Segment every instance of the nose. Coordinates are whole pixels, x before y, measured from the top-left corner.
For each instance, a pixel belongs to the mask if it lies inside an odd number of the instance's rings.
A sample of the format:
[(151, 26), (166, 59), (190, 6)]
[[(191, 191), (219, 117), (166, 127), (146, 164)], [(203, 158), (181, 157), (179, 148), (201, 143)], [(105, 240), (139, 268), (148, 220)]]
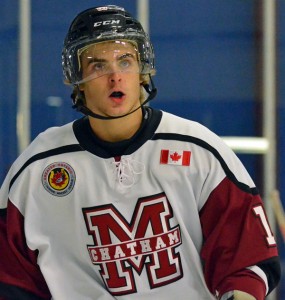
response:
[(109, 75), (109, 81), (112, 83), (116, 82), (120, 82), (122, 78), (121, 79), (122, 73), (120, 71), (116, 70), (117, 71), (113, 70)]

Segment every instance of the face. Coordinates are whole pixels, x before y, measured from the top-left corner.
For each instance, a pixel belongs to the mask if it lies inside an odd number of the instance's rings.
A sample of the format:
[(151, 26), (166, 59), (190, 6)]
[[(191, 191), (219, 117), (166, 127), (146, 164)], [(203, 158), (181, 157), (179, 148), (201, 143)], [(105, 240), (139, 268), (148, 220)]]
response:
[(135, 46), (129, 42), (121, 41), (111, 41), (95, 44), (90, 46), (79, 53), (83, 79), (80, 88), (84, 92), (86, 101), (86, 106), (94, 112), (101, 115), (108, 116), (119, 116), (127, 113), (140, 106), (140, 80), (138, 56)]

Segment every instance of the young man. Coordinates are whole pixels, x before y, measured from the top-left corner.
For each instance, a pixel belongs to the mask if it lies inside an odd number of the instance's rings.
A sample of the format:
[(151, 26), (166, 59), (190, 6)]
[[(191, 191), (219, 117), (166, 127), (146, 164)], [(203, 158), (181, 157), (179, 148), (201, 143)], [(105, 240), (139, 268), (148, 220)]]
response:
[(89, 9), (79, 14), (72, 23), (65, 40), (63, 52), (63, 68), (67, 83), (72, 85), (74, 106), (87, 116), (59, 128), (52, 128), (39, 135), (13, 165), (0, 191), (1, 222), (0, 291), (1, 299), (126, 299), (254, 299), (261, 300), (276, 287), (280, 277), (280, 267), (275, 239), (268, 223), (262, 201), (253, 182), (237, 157), (218, 137), (199, 124), (143, 105), (157, 94), (151, 78), (154, 73), (154, 55), (152, 45), (139, 23), (125, 9), (115, 6), (108, 6)]

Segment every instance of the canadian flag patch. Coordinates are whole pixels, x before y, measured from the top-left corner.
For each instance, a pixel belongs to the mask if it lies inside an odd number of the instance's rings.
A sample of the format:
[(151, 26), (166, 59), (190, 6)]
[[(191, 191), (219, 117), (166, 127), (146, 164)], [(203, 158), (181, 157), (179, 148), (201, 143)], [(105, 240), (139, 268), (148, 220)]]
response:
[(161, 164), (170, 164), (174, 165), (189, 166), (190, 164), (191, 151), (176, 150), (161, 150), (160, 163)]

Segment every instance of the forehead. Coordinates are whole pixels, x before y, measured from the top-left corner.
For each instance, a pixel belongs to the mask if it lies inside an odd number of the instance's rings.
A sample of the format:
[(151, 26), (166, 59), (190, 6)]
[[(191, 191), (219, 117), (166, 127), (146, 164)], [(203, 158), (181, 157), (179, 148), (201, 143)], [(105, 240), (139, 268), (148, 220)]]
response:
[(80, 50), (79, 56), (80, 54), (84, 57), (89, 56), (91, 53), (93, 57), (98, 55), (99, 56), (103, 55), (107, 53), (114, 53), (112, 54), (121, 53), (135, 53), (137, 52), (137, 48), (135, 44), (129, 41), (119, 40), (115, 40), (117, 41), (108, 41), (89, 45)]

